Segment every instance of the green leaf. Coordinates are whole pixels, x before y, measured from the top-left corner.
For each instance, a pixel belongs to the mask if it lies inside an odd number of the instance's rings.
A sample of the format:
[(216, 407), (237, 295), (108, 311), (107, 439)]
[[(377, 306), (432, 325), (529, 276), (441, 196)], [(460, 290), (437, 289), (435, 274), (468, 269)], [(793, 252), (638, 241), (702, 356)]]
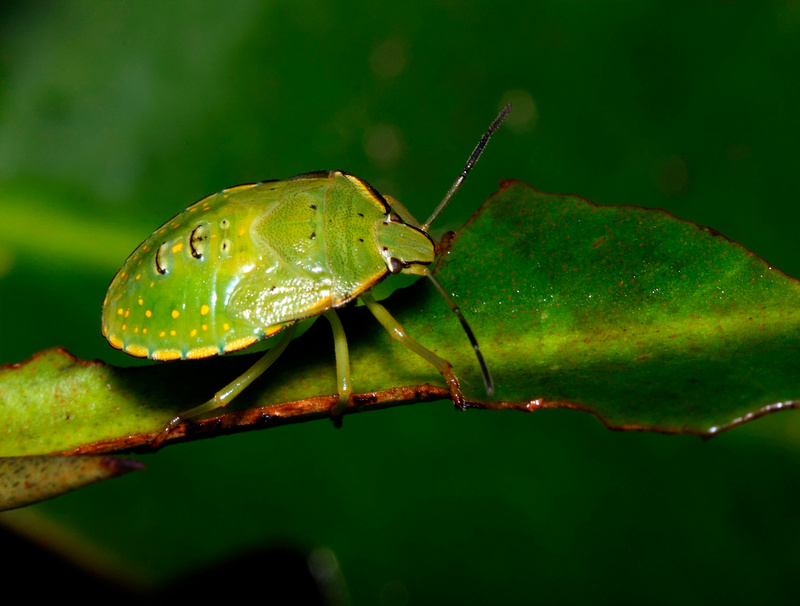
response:
[(460, 233), (441, 269), (463, 301), (466, 311), (486, 319), (475, 329), (485, 342), (490, 333), (488, 357), (496, 376), (498, 399), (517, 405), (530, 400), (530, 408), (567, 406), (591, 411), (610, 427), (708, 436), (764, 413), (796, 405), (800, 392), (797, 364), (800, 354), (800, 283), (717, 232), (677, 218), (664, 211), (626, 206), (598, 206), (575, 196), (545, 194), (519, 182), (506, 181), (501, 192), (491, 199)]
[[(574, 196), (545, 194), (519, 182), (507, 181), (453, 239), (448, 238), (436, 274), (459, 303), (479, 340), (495, 380), (495, 396), (485, 395), (479, 368), (460, 325), (430, 284), (422, 281), (397, 293), (385, 303), (411, 336), (452, 362), (471, 407), (528, 410), (563, 407), (590, 411), (610, 427), (709, 436), (766, 412), (794, 406), (800, 392), (795, 372), (800, 329), (799, 283), (714, 231), (676, 218), (663, 211), (621, 206), (599, 206)], [(145, 445), (177, 412), (201, 403), (256, 360), (254, 355), (118, 369), (99, 362), (83, 362), (56, 348), (0, 372), (0, 400), (5, 412), (0, 430), (0, 452), (3, 456), (74, 452), (101, 452)], [(170, 435), (176, 438), (325, 418), (337, 400), (332, 341), (327, 323), (319, 322), (291, 345), (280, 361), (215, 419), (189, 422)], [(355, 393), (348, 412), (447, 397), (444, 381), (431, 366), (392, 340), (364, 307), (341, 311), (350, 346)]]

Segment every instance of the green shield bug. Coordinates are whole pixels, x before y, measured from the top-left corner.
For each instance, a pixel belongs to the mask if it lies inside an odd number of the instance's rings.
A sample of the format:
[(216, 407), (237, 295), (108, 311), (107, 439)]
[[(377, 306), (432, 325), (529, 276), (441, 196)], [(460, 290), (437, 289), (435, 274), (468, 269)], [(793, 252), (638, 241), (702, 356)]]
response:
[(336, 310), (359, 297), (392, 337), (432, 364), (445, 378), (457, 407), (466, 404), (450, 363), (414, 341), (369, 290), (390, 274), (405, 273), (428, 277), (459, 319), (475, 351), (489, 395), (493, 393), (491, 377), (473, 333), (455, 303), (427, 268), (435, 260), (435, 246), (427, 230), (453, 196), (512, 107), (503, 109), (473, 151), (459, 177), (426, 222), (420, 225), (398, 200), (383, 196), (362, 179), (341, 171), (321, 171), (302, 174), (292, 178), (229, 188), (200, 200), (159, 228), (132, 253), (111, 283), (103, 303), (102, 332), (112, 346), (134, 356), (160, 360), (199, 359), (243, 349), (264, 338), (279, 335), (274, 346), (248, 370), (204, 404), (178, 414), (154, 440), (156, 446), (179, 421), (225, 406), (274, 362), (292, 339), (299, 320), (322, 314), (330, 321), (334, 336), (339, 402), (332, 414), (340, 415), (352, 392), (347, 341)]

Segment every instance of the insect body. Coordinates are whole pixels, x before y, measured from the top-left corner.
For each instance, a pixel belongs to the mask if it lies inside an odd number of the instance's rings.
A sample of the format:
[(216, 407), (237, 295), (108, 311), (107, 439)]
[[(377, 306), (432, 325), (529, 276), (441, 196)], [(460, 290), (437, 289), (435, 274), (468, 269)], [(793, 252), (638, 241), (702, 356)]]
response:
[(230, 188), (200, 200), (159, 228), (133, 252), (111, 283), (103, 304), (102, 330), (111, 345), (135, 356), (159, 360), (198, 359), (243, 349), (264, 338), (282, 333), (274, 347), (254, 366), (204, 404), (178, 415), (156, 439), (158, 444), (178, 421), (224, 406), (272, 363), (289, 343), (299, 320), (324, 313), (334, 331), (340, 403), (335, 412), (341, 412), (351, 393), (349, 362), (343, 328), (334, 310), (359, 297), (393, 337), (435, 365), (448, 382), (456, 405), (464, 402), (450, 364), (411, 339), (383, 306), (376, 302), (369, 290), (389, 274), (406, 273), (429, 276), (459, 317), (477, 353), (489, 393), (492, 389), (488, 371), (470, 329), (455, 304), (427, 270), (435, 257), (435, 245), (427, 233), (429, 225), (448, 202), (478, 158), (488, 140), (511, 108), (507, 105), (483, 137), (460, 176), (429, 220), (421, 226), (396, 199), (385, 198), (364, 181), (343, 171), (323, 171), (303, 174), (292, 178)]
[(103, 309), (103, 332), (112, 345), (132, 355), (160, 360), (195, 359), (239, 350), (280, 331), (292, 323), (348, 303), (398, 268), (434, 261), (434, 245), (426, 233), (403, 223), (391, 210), (383, 198), (357, 177), (338, 171), (302, 174), (292, 179), (231, 188), (201, 200), (160, 228), (134, 252), (111, 284)]

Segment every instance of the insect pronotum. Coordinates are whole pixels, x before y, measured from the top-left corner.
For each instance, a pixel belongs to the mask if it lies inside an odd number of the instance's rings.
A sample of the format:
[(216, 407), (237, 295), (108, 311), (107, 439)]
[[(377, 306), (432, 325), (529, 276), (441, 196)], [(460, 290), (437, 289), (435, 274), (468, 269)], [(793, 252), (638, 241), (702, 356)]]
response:
[(103, 303), (102, 330), (111, 345), (134, 356), (159, 360), (198, 359), (243, 349), (264, 338), (278, 336), (274, 346), (250, 368), (205, 403), (177, 415), (151, 443), (157, 446), (180, 421), (222, 408), (266, 370), (288, 346), (300, 320), (322, 314), (330, 321), (334, 336), (339, 401), (331, 413), (340, 416), (352, 393), (348, 350), (344, 330), (335, 310), (358, 298), (395, 339), (432, 364), (446, 380), (454, 403), (461, 408), (466, 404), (451, 364), (412, 339), (369, 290), (390, 274), (402, 273), (426, 276), (433, 283), (462, 324), (480, 364), (487, 393), (493, 394), (493, 382), (474, 335), (453, 299), (434, 278), (428, 267), (435, 259), (435, 245), (428, 233), (431, 224), (452, 198), (511, 109), (510, 103), (502, 110), (476, 146), (458, 178), (425, 223), (420, 225), (398, 200), (380, 194), (364, 180), (342, 171), (317, 171), (290, 178), (233, 187), (200, 200), (159, 228), (132, 253), (111, 283)]

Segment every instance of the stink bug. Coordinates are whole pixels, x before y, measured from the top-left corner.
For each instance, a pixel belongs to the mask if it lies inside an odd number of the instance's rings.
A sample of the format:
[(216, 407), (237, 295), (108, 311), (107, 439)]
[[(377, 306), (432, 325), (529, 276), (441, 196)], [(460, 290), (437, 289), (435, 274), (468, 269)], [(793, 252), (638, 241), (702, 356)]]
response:
[(465, 402), (451, 364), (413, 340), (369, 290), (390, 274), (402, 273), (428, 276), (459, 319), (475, 351), (489, 395), (494, 391), (491, 378), (473, 333), (455, 303), (427, 269), (435, 258), (435, 244), (427, 233), (432, 222), (451, 199), (512, 107), (504, 108), (477, 145), (457, 180), (425, 223), (420, 225), (398, 200), (383, 196), (362, 179), (341, 171), (317, 171), (290, 178), (229, 188), (200, 200), (159, 228), (133, 252), (111, 282), (103, 304), (102, 331), (112, 346), (135, 356), (160, 360), (197, 359), (236, 351), (280, 333), (275, 344), (255, 365), (205, 403), (177, 415), (154, 441), (158, 445), (179, 421), (225, 406), (274, 362), (292, 339), (299, 320), (322, 314), (330, 321), (334, 335), (339, 401), (332, 414), (340, 415), (352, 392), (346, 337), (335, 310), (360, 297), (370, 311), (395, 339), (434, 365), (447, 381), (455, 405), (463, 407)]

